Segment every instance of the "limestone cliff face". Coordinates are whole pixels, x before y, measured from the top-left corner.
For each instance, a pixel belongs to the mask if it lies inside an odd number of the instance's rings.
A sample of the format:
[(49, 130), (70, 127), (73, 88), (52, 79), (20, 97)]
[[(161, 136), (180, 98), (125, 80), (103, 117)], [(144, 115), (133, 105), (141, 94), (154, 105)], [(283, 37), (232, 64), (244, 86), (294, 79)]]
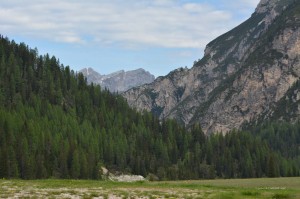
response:
[(131, 88), (145, 84), (153, 82), (155, 78), (154, 75), (151, 74), (143, 69), (139, 69), (125, 72), (124, 70), (119, 71), (106, 75), (102, 75), (98, 73), (91, 68), (86, 68), (79, 71), (80, 72), (87, 78), (88, 83), (92, 82), (96, 84), (99, 84), (101, 87), (106, 88), (112, 92), (123, 92)]
[(177, 69), (166, 76), (157, 78), (153, 83), (129, 90), (123, 94), (130, 105), (140, 110), (146, 109), (155, 113), (161, 118), (169, 117), (174, 118), (188, 126), (199, 121), (205, 132), (209, 133), (218, 131), (226, 132), (234, 128), (239, 128), (246, 122), (255, 122), (263, 114), (267, 117), (271, 117), (271, 113), (293, 84), (300, 78), (300, 2), (291, 0), (261, 0), (254, 14), (245, 22), (209, 43), (206, 47), (204, 57), (190, 69)]

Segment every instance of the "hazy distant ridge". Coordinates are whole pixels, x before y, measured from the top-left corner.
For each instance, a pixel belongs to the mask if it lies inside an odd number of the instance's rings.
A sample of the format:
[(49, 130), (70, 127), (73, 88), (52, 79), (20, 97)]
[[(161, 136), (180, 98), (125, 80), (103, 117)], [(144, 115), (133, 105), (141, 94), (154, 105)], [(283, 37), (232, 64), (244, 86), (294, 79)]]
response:
[(141, 68), (136, 70), (128, 71), (121, 70), (107, 75), (102, 75), (94, 70), (93, 68), (85, 68), (79, 71), (80, 72), (87, 78), (88, 83), (92, 82), (96, 84), (99, 84), (101, 87), (109, 89), (112, 92), (123, 92), (134, 87), (140, 86), (144, 84), (148, 84), (153, 82), (155, 78), (155, 76)]

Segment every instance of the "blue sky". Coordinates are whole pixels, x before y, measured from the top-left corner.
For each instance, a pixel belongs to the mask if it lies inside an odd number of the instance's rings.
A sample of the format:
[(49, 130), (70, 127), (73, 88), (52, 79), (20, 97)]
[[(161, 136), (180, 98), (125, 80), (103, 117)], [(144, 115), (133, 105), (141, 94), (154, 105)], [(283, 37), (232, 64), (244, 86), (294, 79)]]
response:
[(195, 60), (202, 58), (204, 49), (208, 42), (231, 29), (245, 20), (253, 13), (260, 0), (134, 0), (46, 0), (29, 0), (25, 1), (19, 0), (0, 0), (0, 34), (7, 36), (17, 42), (24, 42), (33, 48), (37, 47), (40, 54), (48, 53), (57, 57), (64, 65), (68, 65), (76, 71), (86, 67), (91, 67), (102, 74), (107, 74), (121, 69), (128, 70), (144, 68), (156, 76), (165, 75), (177, 68), (186, 66), (190, 68)]

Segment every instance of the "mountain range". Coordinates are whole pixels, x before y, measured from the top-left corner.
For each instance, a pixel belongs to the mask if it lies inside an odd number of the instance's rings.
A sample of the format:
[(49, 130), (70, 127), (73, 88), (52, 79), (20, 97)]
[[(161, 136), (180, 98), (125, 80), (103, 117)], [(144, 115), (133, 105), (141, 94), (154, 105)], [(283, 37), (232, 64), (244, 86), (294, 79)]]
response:
[[(203, 59), (198, 61), (191, 69), (183, 68), (175, 70), (166, 76), (157, 78), (153, 83), (139, 86), (122, 94), (132, 106), (150, 110), (159, 116), (162, 120), (147, 111), (139, 112), (135, 108), (131, 108), (122, 96), (88, 83), (82, 73), (92, 74), (91, 68), (79, 73), (60, 63), (56, 56), (39, 55), (37, 49), (31, 49), (24, 43), (17, 44), (0, 34), (0, 179), (42, 179), (46, 178), (79, 179), (101, 179), (107, 175), (103, 172), (103, 166), (116, 173), (130, 173), (146, 177), (150, 180), (181, 180), (223, 178), (281, 177), (300, 176), (300, 122), (282, 122), (278, 120), (296, 121), (299, 116), (300, 87), (299, 76), (299, 33), (300, 5), (299, 1), (272, 1), (261, 1), (253, 16), (244, 23), (208, 44)], [(226, 134), (212, 133), (218, 131), (226, 132), (230, 129), (247, 127), (247, 132), (241, 129), (233, 130)], [(125, 79), (129, 75), (121, 72), (111, 75)], [(164, 118), (175, 118), (188, 128), (171, 119)], [(254, 125), (270, 120), (275, 120), (264, 124)], [(142, 78), (137, 71), (133, 76)], [(246, 193), (242, 197), (254, 195)], [(274, 198), (279, 195), (267, 195)], [(94, 74), (94, 82), (98, 77)]]
[(123, 95), (131, 106), (141, 110), (151, 111), (161, 118), (174, 118), (185, 126), (189, 127), (196, 123), (200, 123), (205, 133), (220, 132), (227, 132), (233, 129), (238, 129), (248, 124), (257, 124), (263, 121), (275, 119), (294, 121), (298, 119), (300, 112), (299, 101), (300, 97), (299, 90), (300, 62), (300, 1), (288, 0), (261, 0), (255, 11), (250, 18), (235, 28), (207, 44), (203, 58), (196, 62), (191, 69), (182, 68), (172, 71), (166, 76), (157, 78), (153, 83), (128, 90)]
[(96, 84), (99, 84), (101, 87), (106, 88), (112, 92), (123, 92), (131, 88), (139, 86), (153, 82), (155, 78), (154, 75), (153, 75), (141, 68), (134, 70), (130, 71), (126, 71), (122, 70), (106, 75), (102, 75), (91, 68), (85, 68), (79, 71), (80, 72), (87, 78), (88, 83), (92, 82)]

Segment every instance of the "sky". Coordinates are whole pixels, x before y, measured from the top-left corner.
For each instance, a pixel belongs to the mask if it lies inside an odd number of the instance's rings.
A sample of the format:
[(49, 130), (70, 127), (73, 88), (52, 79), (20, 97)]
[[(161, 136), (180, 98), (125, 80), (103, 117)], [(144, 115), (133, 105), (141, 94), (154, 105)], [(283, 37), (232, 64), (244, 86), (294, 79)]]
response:
[(125, 0), (8, 0), (0, 0), (0, 34), (18, 43), (24, 42), (31, 48), (38, 48), (40, 56), (47, 53), (59, 59), (62, 64), (70, 66), (75, 72), (86, 67), (91, 67), (101, 74), (107, 74), (120, 70), (133, 70), (139, 68), (143, 68), (156, 76), (166, 75), (171, 71), (180, 67), (192, 67), (194, 61), (202, 58), (205, 47), (210, 41), (233, 28), (250, 17), (260, 0)]

